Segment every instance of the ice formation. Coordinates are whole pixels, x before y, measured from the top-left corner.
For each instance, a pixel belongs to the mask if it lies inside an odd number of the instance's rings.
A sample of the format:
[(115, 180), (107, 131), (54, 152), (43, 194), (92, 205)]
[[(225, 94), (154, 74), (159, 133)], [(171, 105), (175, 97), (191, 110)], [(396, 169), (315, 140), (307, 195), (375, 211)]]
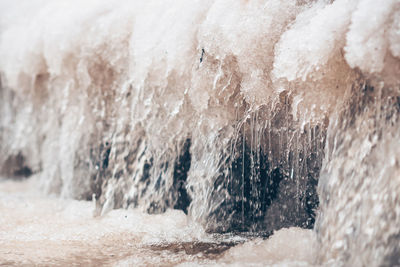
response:
[(399, 170), (400, 40), (400, 2), (396, 0), (377, 1), (367, 0), (308, 1), (304, 0), (204, 1), (80, 1), (53, 1), (43, 0), (10, 2), (3, 0), (0, 4), (0, 169), (5, 176), (37, 176), (45, 192), (80, 199), (97, 199), (97, 214), (104, 214), (115, 208), (135, 207), (151, 213), (159, 213), (171, 208), (181, 209), (211, 232), (242, 231), (267, 232), (289, 226), (314, 227), (314, 212), (318, 206), (315, 231), (320, 248), (317, 263), (328, 262), (333, 259), (349, 265), (390, 264), (399, 262)]

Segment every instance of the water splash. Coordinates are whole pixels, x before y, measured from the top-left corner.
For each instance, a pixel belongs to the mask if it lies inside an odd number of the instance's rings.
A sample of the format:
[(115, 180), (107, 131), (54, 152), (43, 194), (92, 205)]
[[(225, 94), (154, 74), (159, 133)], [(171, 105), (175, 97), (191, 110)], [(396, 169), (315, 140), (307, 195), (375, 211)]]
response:
[[(181, 209), (211, 232), (242, 231), (268, 232), (287, 226), (313, 227), (316, 209), (320, 200), (315, 231), (322, 247), (319, 261), (324, 262), (334, 258), (353, 264), (396, 262), (398, 233), (395, 226), (398, 219), (397, 205), (397, 104), (400, 72), (398, 27), (400, 4), (394, 0), (377, 3), (373, 1), (282, 1), (154, 1), (123, 3), (119, 1), (20, 1), (18, 6), (2, 1), (0, 24), (0, 71), (1, 75), (0, 162), (2, 173), (9, 176), (35, 174), (46, 192), (79, 199), (97, 199), (97, 214), (104, 214), (115, 208), (135, 207), (151, 213), (163, 212), (170, 208)], [(377, 215), (371, 219), (371, 206)]]

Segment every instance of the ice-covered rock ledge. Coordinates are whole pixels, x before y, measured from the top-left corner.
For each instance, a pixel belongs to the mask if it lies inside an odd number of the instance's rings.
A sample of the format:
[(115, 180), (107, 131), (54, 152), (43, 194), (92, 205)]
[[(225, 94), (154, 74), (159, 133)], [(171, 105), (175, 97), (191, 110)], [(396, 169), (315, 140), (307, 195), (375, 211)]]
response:
[(287, 226), (313, 227), (315, 211), (319, 204), (315, 229), (321, 245), (319, 262), (335, 258), (351, 265), (390, 264), (398, 261), (400, 212), (399, 151), (400, 2), (394, 0), (380, 1), (275, 1), (112, 1), (21, 1), (0, 1), (0, 169), (3, 174), (17, 176), (38, 175), (44, 191), (78, 199), (91, 199), (95, 193), (99, 215), (117, 207), (137, 207), (152, 213), (162, 212), (168, 208), (182, 209), (209, 231), (254, 231), (265, 232)]

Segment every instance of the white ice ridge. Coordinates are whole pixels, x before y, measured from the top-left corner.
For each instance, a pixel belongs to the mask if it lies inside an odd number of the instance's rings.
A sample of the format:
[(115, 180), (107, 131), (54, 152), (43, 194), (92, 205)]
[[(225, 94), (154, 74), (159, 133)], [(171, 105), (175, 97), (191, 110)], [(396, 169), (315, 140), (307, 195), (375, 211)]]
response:
[[(280, 92), (285, 91), (301, 96), (302, 100), (293, 112), (303, 120), (319, 119), (322, 113), (331, 112), (332, 107), (343, 94), (344, 89), (360, 71), (366, 77), (378, 77), (389, 83), (398, 84), (400, 47), (399, 14), (399, 1), (393, 0), (381, 1), (298, 1), (132, 1), (128, 3), (121, 1), (26, 1), (10, 2), (5, 0), (0, 2), (0, 69), (4, 86), (11, 88), (16, 94), (25, 97), (48, 93), (60, 96), (55, 99), (58, 111), (62, 113), (70, 103), (93, 97), (91, 92), (101, 87), (104, 94), (114, 95), (118, 101), (130, 86), (134, 87), (137, 99), (131, 103), (132, 115), (136, 121), (145, 121), (150, 111), (160, 107), (170, 114), (162, 123), (173, 128), (175, 133), (185, 131), (175, 117), (182, 121), (182, 112), (186, 103), (193, 109), (192, 117), (200, 118), (208, 113), (215, 113), (212, 103), (226, 103), (239, 85), (240, 96), (254, 109), (266, 104)], [(232, 116), (232, 112), (218, 112), (218, 116), (213, 116), (211, 125), (217, 129), (223, 127)], [(146, 100), (154, 99), (159, 95), (163, 96), (162, 105), (146, 105)], [(35, 89), (35, 84), (43, 80), (47, 82), (46, 89)], [(149, 124), (147, 131), (160, 131)], [(83, 123), (90, 118), (83, 116), (79, 121)], [(74, 95), (80, 95), (79, 99), (72, 100)], [(169, 140), (159, 140), (158, 145)], [(140, 100), (143, 106), (134, 103)]]
[[(187, 95), (195, 111), (199, 113), (210, 107), (209, 102), (227, 99), (235, 88), (228, 88), (235, 78), (240, 80), (240, 93), (250, 105), (262, 105), (283, 90), (292, 90), (305, 84), (334, 97), (328, 97), (324, 103), (316, 103), (320, 111), (326, 112), (336, 100), (337, 85), (343, 82), (343, 68), (360, 70), (365, 76), (378, 75), (388, 82), (397, 83), (400, 50), (399, 11), (399, 1), (389, 0), (381, 2), (361, 0), (313, 1), (135, 1), (128, 3), (121, 1), (21, 1), (15, 2), (1, 1), (1, 35), (0, 52), (3, 83), (17, 91), (32, 91), (37, 75), (49, 75), (53, 90), (63, 91), (64, 96), (77, 86), (84, 93), (93, 83), (101, 69), (93, 69), (97, 63), (113, 73), (114, 82), (122, 89), (128, 81), (140, 91), (150, 79), (157, 87), (166, 88), (168, 83), (174, 82), (174, 88), (167, 88), (171, 102), (167, 108), (172, 114), (177, 114), (183, 98), (176, 93)], [(229, 65), (230, 75), (221, 65)], [(179, 77), (179, 81), (170, 81), (172, 76)], [(200, 58), (207, 62), (200, 62)]]
[[(179, 75), (194, 73), (199, 66), (199, 59), (204, 48), (206, 58), (212, 56), (219, 62), (229, 55), (236, 57), (239, 72), (244, 76), (241, 91), (249, 102), (257, 104), (277, 90), (282, 90), (274, 81), (282, 77), (289, 81), (300, 80), (304, 82), (318, 80), (310, 78), (324, 71), (326, 75), (334, 76), (330, 60), (343, 61), (351, 68), (359, 68), (363, 74), (382, 74), (385, 68), (397, 66), (400, 52), (399, 35), (399, 1), (389, 0), (380, 2), (369, 0), (351, 1), (347, 0), (325, 1), (205, 1), (133, 1), (129, 3), (121, 1), (26, 1), (20, 0), (16, 2), (1, 1), (1, 70), (8, 85), (14, 88), (30, 87), (21, 81), (21, 75), (34, 76), (48, 73), (53, 77), (72, 75), (84, 84), (90, 83), (84, 75), (90, 61), (101, 60), (107, 62), (113, 70), (119, 73), (123, 72), (138, 85), (144, 82), (148, 74), (159, 71), (158, 75), (164, 77), (174, 71)], [(207, 107), (206, 98), (213, 96), (210, 88), (192, 90), (205, 91), (197, 103), (199, 109)]]

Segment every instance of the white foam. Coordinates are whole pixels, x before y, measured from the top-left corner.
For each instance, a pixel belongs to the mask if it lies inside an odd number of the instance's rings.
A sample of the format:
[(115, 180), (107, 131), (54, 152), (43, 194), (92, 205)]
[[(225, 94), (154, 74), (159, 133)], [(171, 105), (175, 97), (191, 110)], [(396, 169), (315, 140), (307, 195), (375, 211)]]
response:
[(102, 217), (94, 217), (94, 208), (91, 202), (70, 200), (44, 196), (35, 189), (35, 180), (23, 182), (0, 181), (0, 213), (7, 216), (0, 216), (0, 262), (10, 262), (16, 264), (41, 264), (46, 262), (55, 264), (76, 262), (80, 263), (89, 262), (116, 261), (128, 256), (133, 255), (144, 259), (154, 257), (154, 253), (141, 252), (151, 245), (157, 245), (165, 243), (179, 243), (205, 239), (206, 236), (201, 227), (190, 221), (182, 211), (170, 210), (161, 215), (150, 215), (134, 210), (115, 210)]
[(308, 230), (297, 228), (285, 228), (275, 232), (268, 240), (257, 239), (257, 240), (247, 242), (230, 249), (219, 262), (235, 266), (249, 265), (254, 266), (309, 266), (314, 264), (317, 249), (316, 246), (315, 234), (312, 230)]
[(199, 252), (191, 255), (175, 249), (156, 249), (168, 244), (175, 245), (198, 242), (216, 242), (213, 237), (205, 234), (201, 227), (189, 219), (182, 211), (170, 210), (163, 214), (157, 215), (149, 215), (136, 210), (114, 210), (101, 217), (94, 216), (95, 208), (91, 202), (71, 200), (45, 196), (36, 189), (34, 178), (23, 182), (0, 181), (0, 213), (8, 216), (0, 216), (0, 262), (18, 264), (81, 264), (85, 263), (98, 264), (111, 264), (117, 266), (128, 266), (134, 264), (176, 264), (191, 265), (195, 264), (214, 265), (250, 264), (257, 265), (274, 264), (278, 266), (311, 264), (314, 257), (314, 235), (312, 231), (295, 228), (285, 229), (276, 232), (270, 239), (249, 241), (228, 250), (221, 259), (211, 259)]

